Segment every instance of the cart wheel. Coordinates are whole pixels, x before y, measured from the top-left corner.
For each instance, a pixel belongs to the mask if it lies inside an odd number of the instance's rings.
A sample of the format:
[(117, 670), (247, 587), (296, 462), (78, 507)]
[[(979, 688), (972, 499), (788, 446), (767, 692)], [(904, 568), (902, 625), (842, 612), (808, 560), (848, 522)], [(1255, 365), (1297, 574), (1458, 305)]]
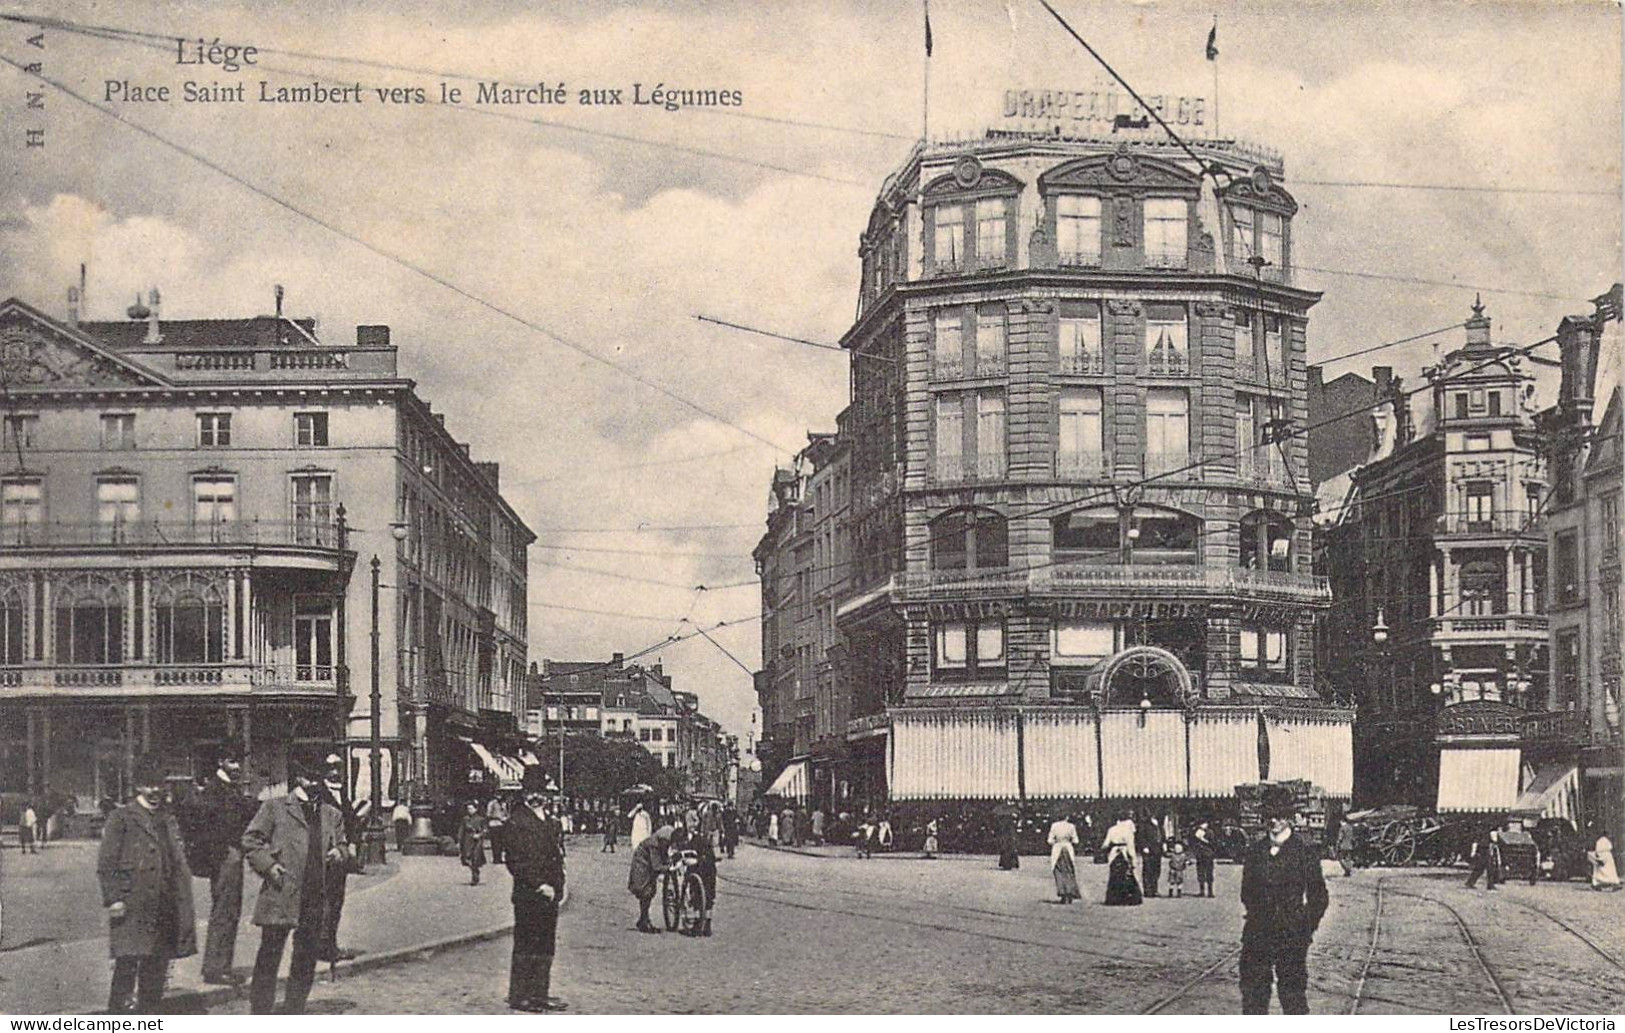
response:
[(669, 873), (662, 878), (662, 909), (664, 925), (667, 931), (677, 931), (682, 919), (683, 903), (676, 880)]
[(1389, 864), (1393, 866), (1405, 866), (1411, 864), (1415, 857), (1417, 843), (1416, 832), (1408, 826), (1401, 826), (1396, 831), (1393, 839), (1389, 844)]

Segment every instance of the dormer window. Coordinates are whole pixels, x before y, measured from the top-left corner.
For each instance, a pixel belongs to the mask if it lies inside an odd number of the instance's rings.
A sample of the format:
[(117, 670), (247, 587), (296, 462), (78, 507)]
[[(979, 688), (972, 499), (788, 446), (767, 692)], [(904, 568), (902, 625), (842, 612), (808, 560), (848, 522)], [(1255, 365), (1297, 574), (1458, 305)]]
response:
[(929, 275), (947, 275), (1008, 266), (1015, 255), (1015, 204), (1022, 185), (1007, 173), (983, 167), (975, 157), (967, 156), (957, 161), (952, 172), (937, 178), (925, 187), (926, 268)]

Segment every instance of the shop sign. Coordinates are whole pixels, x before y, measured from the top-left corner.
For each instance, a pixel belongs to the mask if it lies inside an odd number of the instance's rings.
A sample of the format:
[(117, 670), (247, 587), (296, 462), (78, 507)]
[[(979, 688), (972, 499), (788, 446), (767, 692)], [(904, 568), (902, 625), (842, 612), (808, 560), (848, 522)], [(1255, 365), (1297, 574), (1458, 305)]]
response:
[[(1082, 132), (1105, 133), (1159, 128), (1143, 107), (1125, 92), (1098, 86), (1086, 89), (1006, 89), (1003, 94), (1002, 114), (1005, 119), (1074, 126)], [(1144, 95), (1147, 105), (1171, 126), (1205, 126), (1207, 101), (1204, 96)]]
[(1522, 730), (1524, 712), (1509, 704), (1491, 701), (1472, 701), (1447, 707), (1437, 716), (1436, 733), (1440, 736), (1518, 736)]
[(1587, 739), (1585, 723), (1579, 714), (1571, 711), (1552, 711), (1525, 714), (1523, 719), (1522, 730), (1523, 739), (1531, 741), (1583, 743)]

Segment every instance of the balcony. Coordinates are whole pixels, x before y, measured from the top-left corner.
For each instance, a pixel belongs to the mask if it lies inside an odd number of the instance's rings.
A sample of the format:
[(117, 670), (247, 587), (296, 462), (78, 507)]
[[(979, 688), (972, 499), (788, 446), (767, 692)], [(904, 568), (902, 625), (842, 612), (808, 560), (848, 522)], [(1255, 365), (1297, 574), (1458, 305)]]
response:
[(1269, 596), (1286, 601), (1310, 603), (1330, 601), (1329, 581), (1325, 576), (1231, 568), (1211, 568), (1193, 565), (1111, 564), (1069, 564), (1061, 560), (1053, 566), (1034, 570), (1033, 588), (1055, 592), (1103, 589), (1155, 594), (1195, 594), (1254, 597)]
[[(1199, 460), (1186, 451), (1147, 451), (1142, 458), (1142, 474), (1147, 477), (1170, 475), (1174, 472), (1190, 466)], [(1202, 476), (1201, 468), (1196, 468), (1174, 476), (1186, 480), (1200, 480)]]
[(1431, 618), (1430, 622), (1436, 636), (1447, 638), (1515, 638), (1522, 639), (1533, 638), (1544, 639), (1547, 634), (1548, 624), (1546, 616), (1526, 614), (1465, 615), (1454, 614), (1450, 616)]
[(84, 522), (29, 522), (0, 525), (0, 549), (13, 553), (98, 551), (119, 552), (183, 552), (203, 550), (294, 550), (324, 553), (335, 565), (346, 544), (344, 527), (331, 518), (281, 521), (247, 520), (205, 522), (181, 521)]
[(1487, 515), (1448, 515), (1437, 518), (1441, 533), (1455, 535), (1517, 535), (1521, 533), (1540, 534), (1534, 530), (1539, 520), (1525, 513), (1497, 512)]
[(1188, 264), (1188, 252), (1184, 249), (1170, 250), (1156, 249), (1146, 251), (1144, 258), (1144, 267), (1150, 269), (1185, 269)]
[(1084, 376), (1095, 376), (1104, 375), (1106, 371), (1104, 355), (1099, 349), (1077, 353), (1063, 353), (1059, 359), (1058, 372), (1063, 375)]
[(1089, 453), (1059, 453), (1056, 458), (1056, 475), (1058, 479), (1073, 480), (1097, 480), (1109, 477), (1112, 470), (1112, 456), (1105, 452), (1091, 452)]
[(1237, 473), (1240, 480), (1247, 483), (1271, 486), (1288, 486), (1291, 482), (1286, 461), (1281, 454), (1281, 449), (1274, 445), (1267, 445), (1242, 450), (1237, 457)]
[(1097, 268), (1101, 266), (1102, 260), (1101, 251), (1097, 248), (1092, 249), (1064, 251), (1059, 252), (1057, 256), (1057, 264), (1063, 268)]
[(999, 480), (1006, 476), (1007, 462), (1003, 455), (966, 456), (962, 455), (938, 455), (933, 462), (933, 484), (952, 484)]
[(77, 695), (161, 695), (170, 692), (209, 694), (295, 693), (329, 696), (337, 691), (342, 671), (333, 665), (267, 664), (239, 661), (218, 663), (151, 664), (143, 662), (109, 665), (29, 665), (0, 667), (0, 690)]
[(959, 595), (977, 593), (998, 593), (1025, 588), (1030, 572), (1027, 568), (992, 568), (969, 570), (934, 570), (912, 571), (901, 574), (898, 583), (901, 593), (916, 595)]
[(1181, 377), (1190, 375), (1190, 363), (1188, 351), (1158, 348), (1148, 352), (1146, 356), (1146, 374), (1153, 376), (1168, 376)]

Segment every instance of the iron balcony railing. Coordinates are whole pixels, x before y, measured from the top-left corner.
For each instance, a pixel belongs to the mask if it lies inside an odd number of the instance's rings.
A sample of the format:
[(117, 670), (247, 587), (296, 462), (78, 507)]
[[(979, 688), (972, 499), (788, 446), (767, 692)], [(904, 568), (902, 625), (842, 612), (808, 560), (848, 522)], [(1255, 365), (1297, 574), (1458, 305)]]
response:
[(1080, 352), (1060, 354), (1058, 372), (1065, 375), (1105, 375), (1105, 361), (1103, 353), (1099, 350), (1088, 350)]
[(1188, 252), (1183, 249), (1176, 250), (1168, 249), (1147, 250), (1144, 257), (1145, 268), (1160, 269), (1184, 269), (1188, 263)]
[(933, 481), (940, 484), (961, 483), (1002, 479), (1007, 473), (1007, 463), (1004, 455), (939, 455), (933, 460)]
[(1057, 453), (1056, 462), (1056, 476), (1062, 479), (1099, 479), (1110, 475), (1112, 468), (1111, 454), (1104, 452), (1069, 453)]
[(948, 595), (1019, 590), (1062, 593), (1099, 588), (1112, 589), (1144, 589), (1249, 596), (1263, 596), (1307, 602), (1330, 600), (1329, 578), (1319, 575), (1232, 568), (1210, 568), (1197, 565), (1069, 563), (1063, 558), (1051, 564), (975, 570), (928, 570), (903, 572), (897, 583), (899, 591), (915, 594)]
[(1058, 266), (1072, 268), (1092, 268), (1099, 267), (1103, 261), (1099, 248), (1058, 252), (1057, 260)]
[(340, 684), (342, 669), (334, 664), (269, 664), (241, 661), (160, 664), (140, 661), (116, 664), (27, 664), (0, 667), (0, 688), (49, 687), (76, 689), (116, 688), (151, 688), (204, 691), (246, 687), (264, 691), (300, 691), (331, 692)]
[(10, 522), (0, 525), (0, 546), (19, 548), (32, 547), (208, 546), (278, 545), (330, 549), (343, 548), (340, 525), (330, 517), (313, 517), (309, 519), (279, 520), (166, 521), (150, 520), (92, 522)]
[(1284, 485), (1289, 483), (1288, 468), (1279, 448), (1274, 445), (1264, 445), (1242, 450), (1237, 457), (1238, 477), (1244, 481), (1257, 484)]
[[(1143, 454), (1142, 463), (1143, 476), (1158, 476), (1167, 474), (1190, 480), (1201, 480), (1203, 467), (1185, 470), (1199, 460), (1187, 451), (1149, 451)], [(1176, 475), (1173, 471), (1183, 471)]]

